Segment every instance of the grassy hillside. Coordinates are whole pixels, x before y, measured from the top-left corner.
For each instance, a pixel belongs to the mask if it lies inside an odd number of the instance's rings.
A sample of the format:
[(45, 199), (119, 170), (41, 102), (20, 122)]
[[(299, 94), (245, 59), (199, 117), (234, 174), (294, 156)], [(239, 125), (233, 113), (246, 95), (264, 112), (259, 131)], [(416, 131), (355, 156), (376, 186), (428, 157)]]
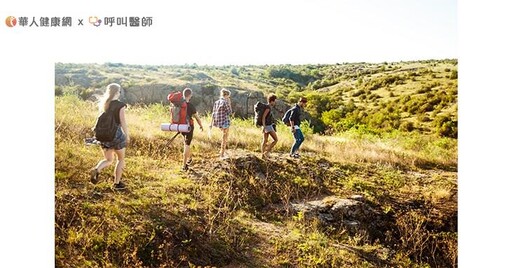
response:
[[(458, 73), (457, 60), (429, 60), (419, 61), (384, 63), (348, 63), (329, 65), (277, 65), (255, 66), (199, 66), (194, 64), (179, 66), (147, 66), (110, 63), (102, 64), (56, 64), (56, 95), (79, 95), (83, 99), (87, 99), (97, 90), (112, 82), (119, 82), (127, 92), (143, 91), (148, 93), (172, 87), (182, 89), (185, 85), (197, 89), (197, 93), (225, 87), (247, 91), (260, 91), (266, 93), (276, 93), (279, 98), (291, 104), (297, 101), (299, 96), (306, 96), (309, 100), (309, 118), (314, 132), (336, 133), (354, 129), (371, 133), (390, 132), (397, 129), (409, 132), (456, 138), (458, 130), (457, 125)], [(145, 101), (144, 97), (138, 96), (137, 102)]]
[[(165, 146), (172, 133), (159, 131), (159, 124), (168, 120), (168, 108), (159, 104), (130, 106), (127, 115), (132, 140), (127, 150), (127, 166), (124, 178), (128, 188), (120, 193), (111, 189), (112, 166), (103, 172), (97, 185), (89, 184), (88, 171), (102, 157), (98, 146), (86, 146), (82, 139), (92, 135), (90, 130), (97, 112), (95, 104), (81, 99), (76, 93), (55, 97), (55, 248), (56, 267), (189, 267), (206, 266), (229, 267), (456, 267), (457, 258), (457, 140), (415, 131), (388, 131), (376, 133), (355, 127), (329, 136), (314, 134), (310, 127), (305, 128), (306, 138), (301, 159), (289, 159), (286, 155), (293, 141), (291, 135), (283, 125), (278, 125), (279, 142), (270, 160), (261, 160), (258, 150), (262, 132), (248, 120), (234, 119), (229, 143), (228, 160), (217, 160), (220, 137), (219, 131), (214, 131), (210, 140), (206, 131), (194, 133), (192, 148), (194, 162), (189, 172), (179, 172), (182, 147), (181, 138)], [(257, 73), (262, 67), (230, 70), (223, 83), (236, 80), (232, 75), (244, 76), (246, 72)], [(304, 86), (310, 78), (305, 75), (293, 83)], [(335, 212), (335, 208), (343, 203), (353, 204)], [(321, 204), (318, 213), (308, 208), (315, 204)], [(334, 88), (325, 88), (326, 92), (342, 92)], [(213, 73), (226, 74), (211, 67)], [(352, 93), (343, 91), (343, 99)], [(251, 85), (265, 85), (262, 81)]]

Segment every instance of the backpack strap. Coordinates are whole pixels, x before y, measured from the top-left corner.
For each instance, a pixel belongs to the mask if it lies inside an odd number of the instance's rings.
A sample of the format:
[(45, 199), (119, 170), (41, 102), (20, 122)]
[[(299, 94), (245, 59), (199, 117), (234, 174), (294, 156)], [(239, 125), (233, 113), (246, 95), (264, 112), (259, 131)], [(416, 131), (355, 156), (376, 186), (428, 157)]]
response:
[(109, 106), (106, 111), (107, 112), (112, 112), (113, 114), (114, 111), (113, 106), (115, 105), (112, 104), (113, 100), (109, 103)]
[(188, 113), (189, 105), (189, 103), (187, 103), (185, 97), (183, 97), (181, 103), (180, 107), (184, 104), (182, 103), (186, 103), (186, 110), (185, 108), (186, 116), (186, 123), (190, 125), (191, 125), (191, 118)]
[[(116, 115), (114, 114), (116, 106), (115, 108), (115, 105), (112, 105), (112, 100), (109, 104), (109, 106), (106, 112), (110, 112), (114, 117), (115, 119), (116, 117)], [(119, 127), (120, 123), (119, 122), (118, 124), (116, 120), (116, 123)]]

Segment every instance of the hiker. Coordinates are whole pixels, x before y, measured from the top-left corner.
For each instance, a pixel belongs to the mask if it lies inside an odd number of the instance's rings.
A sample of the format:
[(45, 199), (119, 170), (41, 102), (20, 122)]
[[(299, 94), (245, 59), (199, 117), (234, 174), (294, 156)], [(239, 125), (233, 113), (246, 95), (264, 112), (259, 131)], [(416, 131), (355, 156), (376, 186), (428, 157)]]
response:
[(183, 162), (182, 170), (187, 171), (192, 161), (190, 150), (190, 145), (193, 137), (194, 125), (194, 117), (196, 120), (200, 127), (201, 131), (203, 131), (203, 127), (202, 123), (200, 119), (197, 115), (196, 107), (190, 102), (192, 95), (192, 90), (189, 88), (185, 88), (183, 91), (183, 96), (187, 104), (187, 117), (189, 118), (190, 130), (188, 133), (182, 132), (184, 139)]
[(307, 103), (307, 99), (305, 97), (301, 97), (296, 105), (292, 108), (290, 116), (290, 125), (291, 131), (293, 134), (295, 141), (290, 151), (290, 156), (295, 158), (299, 158), (300, 156), (298, 152), (299, 149), (301, 145), (304, 140), (304, 136), (300, 128), (300, 124), (301, 110), (305, 107)]
[(90, 181), (95, 184), (98, 182), (99, 175), (102, 169), (113, 163), (114, 155), (117, 156), (117, 160), (114, 171), (114, 181), (113, 188), (117, 190), (124, 189), (126, 185), (121, 181), (123, 170), (125, 167), (125, 149), (130, 140), (125, 114), (126, 104), (118, 100), (121, 94), (121, 86), (116, 83), (110, 83), (107, 87), (105, 92), (99, 104), (100, 113), (107, 111), (112, 111), (114, 115), (117, 126), (117, 130), (114, 138), (112, 141), (104, 142), (100, 142), (104, 159), (99, 161), (95, 167), (91, 169), (90, 176)]
[[(277, 97), (275, 94), (270, 94), (267, 98), (267, 104), (262, 116), (262, 126), (263, 139), (261, 145), (262, 158), (269, 158), (271, 149), (277, 144), (278, 138), (276, 132), (276, 127), (271, 108), (275, 106)], [(267, 145), (269, 135), (274, 140), (269, 144)]]
[(210, 125), (210, 130), (214, 126), (220, 128), (223, 134), (222, 139), (220, 154), (219, 153), (220, 158), (224, 158), (226, 149), (229, 132), (230, 122), (230, 115), (232, 114), (231, 101), (230, 97), (231, 93), (228, 89), (222, 88), (220, 92), (220, 96), (219, 100), (215, 101), (213, 108), (212, 119)]

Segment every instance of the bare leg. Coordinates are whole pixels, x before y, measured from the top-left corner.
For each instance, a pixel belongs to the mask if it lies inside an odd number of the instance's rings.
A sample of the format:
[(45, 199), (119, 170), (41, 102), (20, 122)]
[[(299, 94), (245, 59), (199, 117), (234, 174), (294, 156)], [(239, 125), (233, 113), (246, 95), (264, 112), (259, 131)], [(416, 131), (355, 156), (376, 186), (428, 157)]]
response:
[(273, 139), (273, 140), (268, 146), (266, 150), (267, 154), (270, 153), (270, 152), (277, 143), (278, 141), (277, 133), (274, 131), (271, 132), (266, 134), (270, 134), (270, 135)]
[(226, 129), (222, 129), (223, 133), (223, 138), (221, 146), (220, 156), (223, 157), (226, 150), (227, 142), (229, 134), (229, 128), (224, 128)]
[(114, 172), (115, 177), (114, 179), (114, 183), (116, 184), (120, 182), (122, 175), (122, 173), (125, 167), (125, 148), (124, 148), (120, 150), (116, 150), (115, 152), (117, 156), (117, 161), (116, 166)]
[(98, 162), (95, 168), (99, 173), (103, 168), (104, 168), (108, 166), (113, 162), (114, 154), (114, 150), (101, 149), (104, 156), (104, 159)]
[(265, 157), (265, 154), (267, 150), (266, 150), (268, 139), (269, 133), (264, 133), (263, 138), (261, 145), (261, 149), (262, 157)]
[(190, 157), (190, 146), (185, 144), (184, 146), (183, 155), (183, 167), (185, 167), (187, 162)]

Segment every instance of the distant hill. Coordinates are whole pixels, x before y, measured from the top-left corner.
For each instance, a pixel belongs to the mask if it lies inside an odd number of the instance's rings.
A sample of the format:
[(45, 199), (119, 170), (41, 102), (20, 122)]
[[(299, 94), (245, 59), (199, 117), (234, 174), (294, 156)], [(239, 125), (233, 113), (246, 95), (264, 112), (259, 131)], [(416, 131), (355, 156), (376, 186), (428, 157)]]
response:
[(125, 100), (130, 104), (166, 103), (166, 97), (170, 90), (180, 90), (186, 87), (192, 88), (196, 96), (195, 101), (200, 113), (209, 112), (213, 102), (217, 97), (219, 90), (224, 87), (233, 91), (236, 114), (241, 117), (252, 117), (252, 105), (270, 92), (276, 93), (280, 100), (285, 101), (277, 109), (278, 116), (301, 96), (308, 97), (307, 117), (315, 131), (333, 133), (355, 128), (373, 133), (399, 130), (408, 132), (413, 131), (453, 138), (457, 138), (458, 107), (457, 103), (458, 73), (456, 58), (446, 60), (435, 60), (383, 63), (349, 63), (326, 65), (284, 65), (210, 66), (186, 65), (166, 66), (130, 65), (119, 63), (93, 64), (70, 64), (56, 63), (55, 70), (56, 95), (74, 94), (84, 99), (94, 99), (95, 94), (101, 94), (107, 84), (114, 82), (120, 83), (126, 90)]

